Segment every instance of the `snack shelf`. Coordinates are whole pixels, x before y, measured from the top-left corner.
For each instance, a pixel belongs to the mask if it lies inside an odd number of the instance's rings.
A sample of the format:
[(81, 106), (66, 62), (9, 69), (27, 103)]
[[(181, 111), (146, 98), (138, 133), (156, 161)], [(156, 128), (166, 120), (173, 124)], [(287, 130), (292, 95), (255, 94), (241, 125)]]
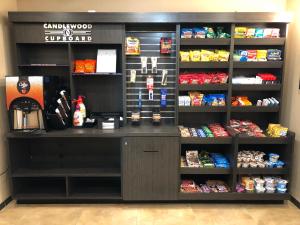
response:
[(270, 45), (274, 46), (277, 45), (284, 45), (286, 40), (286, 38), (235, 38), (234, 40), (234, 44), (237, 45)]
[(221, 112), (225, 112), (227, 111), (227, 107), (225, 106), (179, 106), (178, 109), (179, 112), (217, 112), (215, 113)]
[(85, 177), (121, 177), (121, 174), (120, 169), (116, 168), (70, 168), (48, 169), (36, 169), (20, 168), (13, 172), (12, 173), (12, 177), (16, 177), (14, 178), (21, 177), (68, 177), (76, 176)]
[(283, 66), (283, 61), (267, 61), (263, 62), (233, 62), (233, 67), (236, 68), (271, 68), (282, 68)]
[(180, 170), (180, 174), (231, 174), (231, 169), (229, 168), (197, 168), (185, 167), (181, 167)]
[(233, 84), (232, 86), (232, 90), (235, 91), (280, 91), (281, 89), (281, 84)]
[(183, 69), (196, 68), (229, 68), (229, 62), (180, 62), (179, 67)]
[(232, 138), (230, 137), (209, 137), (205, 138), (197, 137), (181, 137), (181, 144), (231, 144), (232, 142)]
[(201, 91), (205, 90), (210, 91), (210, 90), (214, 91), (227, 91), (228, 89), (228, 84), (205, 84), (201, 85), (191, 84), (180, 84), (178, 87), (179, 91), (194, 91), (198, 90)]
[(19, 64), (18, 67), (69, 67), (69, 65), (67, 64)]
[(231, 112), (279, 112), (279, 106), (268, 106), (270, 107), (266, 106), (232, 106), (231, 108)]
[(189, 45), (193, 45), (191, 46), (200, 45), (228, 45), (229, 47), (231, 40), (230, 38), (216, 38), (212, 39), (208, 38), (181, 38), (180, 41), (180, 45), (184, 45), (182, 46)]
[(286, 168), (237, 168), (237, 172), (238, 174), (259, 175), (264, 175), (262, 174), (271, 175), (288, 174), (288, 169)]
[(122, 76), (122, 73), (72, 73), (72, 76), (76, 77), (80, 76), (81, 77), (86, 77), (101, 76)]
[(239, 144), (281, 144), (283, 145), (288, 144), (288, 138), (286, 137), (258, 137), (242, 136), (240, 135), (238, 139)]
[(179, 195), (179, 199), (182, 200), (266, 200), (264, 201), (273, 200), (278, 200), (276, 201), (285, 200), (289, 200), (291, 196), (287, 193), (282, 194), (280, 193), (270, 193), (272, 194), (266, 193), (238, 193), (234, 192), (224, 193), (181, 193), (180, 191)]

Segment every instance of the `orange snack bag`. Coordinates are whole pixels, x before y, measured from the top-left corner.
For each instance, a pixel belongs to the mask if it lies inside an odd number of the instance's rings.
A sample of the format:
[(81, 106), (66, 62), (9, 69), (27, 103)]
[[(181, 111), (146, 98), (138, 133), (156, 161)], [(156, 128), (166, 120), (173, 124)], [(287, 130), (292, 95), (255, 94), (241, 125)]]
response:
[(86, 61), (85, 59), (84, 68), (85, 73), (95, 73), (96, 71), (96, 60), (87, 59)]
[(84, 73), (85, 71), (85, 61), (83, 60), (75, 60), (75, 73)]

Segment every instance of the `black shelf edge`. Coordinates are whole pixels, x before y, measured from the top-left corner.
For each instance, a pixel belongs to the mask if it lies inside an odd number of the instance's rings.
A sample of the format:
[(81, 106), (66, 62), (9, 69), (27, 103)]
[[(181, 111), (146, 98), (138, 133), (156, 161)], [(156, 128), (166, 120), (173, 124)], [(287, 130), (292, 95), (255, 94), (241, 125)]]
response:
[(237, 173), (240, 174), (257, 174), (257, 175), (259, 174), (263, 175), (264, 174), (276, 175), (283, 174), (288, 174), (288, 169), (286, 168), (237, 168)]
[(232, 137), (215, 137), (209, 138), (211, 137), (206, 138), (196, 137), (181, 137), (181, 144), (231, 144), (232, 142)]
[(179, 84), (178, 87), (179, 91), (190, 91), (199, 90), (199, 91), (203, 90), (222, 91), (227, 91), (228, 89), (228, 84), (205, 84), (201, 85), (189, 84)]
[(184, 69), (193, 68), (229, 68), (229, 62), (180, 62), (179, 65), (179, 67)]
[(269, 106), (271, 107), (265, 106), (233, 106), (235, 107), (231, 107), (231, 112), (279, 112), (280, 107), (278, 106)]
[(69, 195), (67, 199), (72, 199), (77, 200), (75, 199), (82, 200), (122, 200), (122, 198), (121, 193), (115, 193), (111, 192), (113, 193), (74, 193), (70, 195)]
[(92, 77), (97, 76), (95, 77), (108, 76), (114, 76), (119, 77), (117, 76), (122, 76), (122, 73), (72, 73), (72, 76), (75, 77)]
[(178, 108), (178, 112), (213, 112), (217, 113), (220, 112), (220, 113), (228, 111), (226, 106), (179, 106)]
[(14, 195), (14, 199), (19, 200), (55, 200), (63, 200), (67, 199), (66, 194), (60, 193), (49, 194), (47, 193), (19, 193)]
[(22, 64), (18, 65), (18, 67), (69, 67), (69, 65), (67, 64)]
[(185, 46), (194, 45), (228, 45), (229, 47), (231, 40), (230, 38), (216, 38), (212, 39), (206, 38), (188, 38), (190, 39), (181, 38), (180, 41), (180, 45)]
[(282, 68), (283, 66), (283, 61), (267, 61), (263, 62), (233, 62), (233, 67), (236, 68), (271, 68)]
[(237, 45), (278, 45), (280, 46), (285, 44), (286, 38), (282, 37), (283, 38), (235, 38), (234, 40), (234, 44)]
[(21, 177), (67, 177), (65, 176), (72, 177), (121, 177), (121, 173), (120, 169), (116, 168), (105, 168), (101, 169), (87, 168), (74, 168), (66, 169), (68, 168), (52, 169), (38, 169), (40, 170), (22, 168), (12, 172), (12, 177), (16, 178)]
[(247, 85), (241, 84), (233, 84), (232, 87), (233, 91), (280, 91), (281, 89), (281, 84), (272, 84), (268, 85), (262, 84), (251, 84)]
[(266, 193), (260, 193), (262, 194), (254, 193), (242, 193), (231, 192), (227, 193), (179, 193), (179, 197), (178, 195), (179, 200), (232, 200), (230, 201), (239, 200), (243, 200), (264, 201), (269, 201), (275, 200), (273, 201), (284, 200), (289, 200), (290, 198), (290, 194), (288, 193), (283, 194), (277, 193), (270, 194)]
[(239, 136), (238, 140), (239, 144), (280, 144), (285, 145), (283, 144), (288, 144), (288, 138), (286, 137), (247, 137)]
[(231, 169), (229, 168), (197, 168), (181, 167), (180, 170), (180, 174), (231, 174)]

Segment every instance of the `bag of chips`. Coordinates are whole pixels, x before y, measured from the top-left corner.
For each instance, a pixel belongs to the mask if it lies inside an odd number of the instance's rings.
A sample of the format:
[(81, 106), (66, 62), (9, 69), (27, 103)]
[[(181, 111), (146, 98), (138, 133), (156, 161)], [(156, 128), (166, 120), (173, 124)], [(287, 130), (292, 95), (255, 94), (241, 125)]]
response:
[(127, 37), (126, 40), (126, 55), (140, 55), (140, 42), (138, 38), (132, 37)]
[(181, 31), (181, 38), (192, 38), (193, 34), (193, 30), (189, 28), (182, 28)]
[(75, 71), (73, 72), (78, 73), (84, 73), (85, 71), (85, 61), (83, 60), (75, 60)]
[(95, 73), (96, 71), (96, 60), (95, 60), (88, 59), (84, 61), (84, 72), (87, 73)]
[(201, 59), (201, 52), (198, 50), (191, 50), (189, 56), (190, 54), (190, 60), (193, 62), (199, 62)]
[(190, 53), (187, 51), (180, 51), (180, 56), (181, 62), (189, 62), (190, 60)]

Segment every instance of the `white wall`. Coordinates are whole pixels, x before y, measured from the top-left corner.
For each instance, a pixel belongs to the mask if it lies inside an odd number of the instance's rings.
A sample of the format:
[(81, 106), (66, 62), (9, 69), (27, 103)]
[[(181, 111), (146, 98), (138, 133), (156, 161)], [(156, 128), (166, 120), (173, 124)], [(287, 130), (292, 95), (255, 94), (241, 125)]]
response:
[(11, 69), (10, 55), (9, 44), (8, 30), (7, 17), (7, 11), (17, 10), (17, 4), (16, 0), (1, 0), (0, 3), (0, 120), (0, 179), (0, 204), (9, 197), (9, 180), (7, 172), (3, 173), (7, 170), (8, 165), (7, 154), (7, 145), (5, 136), (7, 129), (7, 114), (5, 109), (4, 88), (4, 76), (10, 73)]
[(255, 12), (259, 11), (263, 12), (280, 11), (285, 9), (286, 5), (286, 0), (17, 0), (18, 4), (18, 10), (23, 11), (86, 11), (93, 8), (99, 12), (107, 11), (122, 12), (144, 12), (148, 11), (179, 12), (212, 12), (229, 11), (227, 12), (240, 11)]
[(294, 158), (292, 181), (293, 181), (291, 187), (292, 195), (300, 202), (300, 163), (299, 165), (300, 157), (300, 119), (299, 115), (300, 109), (300, 93), (299, 89), (300, 69), (299, 63), (300, 55), (300, 44), (299, 40), (300, 36), (300, 0), (288, 0), (287, 5), (287, 10), (293, 12), (293, 22), (289, 25), (288, 42), (287, 51), (288, 53), (286, 61), (286, 71), (285, 75), (286, 79), (284, 95), (285, 105), (284, 103), (283, 117), (283, 121), (285, 125), (289, 127), (292, 131), (296, 132), (296, 140), (294, 153), (293, 160)]

